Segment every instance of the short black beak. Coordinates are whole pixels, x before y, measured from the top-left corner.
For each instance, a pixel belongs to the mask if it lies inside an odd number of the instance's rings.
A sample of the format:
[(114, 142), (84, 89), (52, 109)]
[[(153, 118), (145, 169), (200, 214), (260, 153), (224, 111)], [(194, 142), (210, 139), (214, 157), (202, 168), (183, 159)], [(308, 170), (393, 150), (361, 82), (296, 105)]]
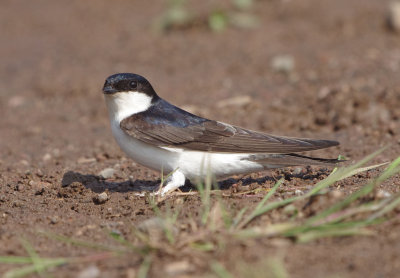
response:
[(109, 85), (106, 83), (103, 88), (104, 95), (105, 94), (112, 94), (118, 92), (110, 85)]

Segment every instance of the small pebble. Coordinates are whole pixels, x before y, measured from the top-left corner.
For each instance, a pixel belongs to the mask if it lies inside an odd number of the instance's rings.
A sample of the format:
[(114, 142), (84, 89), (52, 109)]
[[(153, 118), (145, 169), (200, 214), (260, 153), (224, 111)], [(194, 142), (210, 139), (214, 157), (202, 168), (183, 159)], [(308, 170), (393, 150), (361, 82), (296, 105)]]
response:
[(25, 207), (24, 203), (22, 201), (18, 200), (14, 200), (12, 203), (12, 207), (16, 207), (17, 208), (21, 207)]
[(217, 108), (234, 107), (242, 107), (252, 103), (253, 101), (251, 97), (246, 95), (239, 95), (241, 96), (231, 97), (232, 98), (222, 100), (217, 103)]
[(37, 182), (32, 180), (30, 180), (28, 184), (30, 186), (35, 189), (41, 190), (47, 188), (51, 187), (51, 183), (45, 182), (39, 182), (41, 181)]
[(42, 158), (42, 160), (46, 162), (47, 161), (48, 161), (53, 157), (48, 153), (46, 153)]
[(191, 271), (193, 270), (193, 266), (187, 261), (176, 261), (178, 262), (173, 262), (166, 265), (164, 269), (167, 275), (172, 276), (180, 275)]
[(16, 108), (23, 105), (25, 102), (26, 101), (24, 97), (20, 96), (14, 96), (10, 98), (8, 102), (8, 106), (14, 108)]
[(301, 174), (301, 173), (303, 169), (304, 168), (299, 167), (295, 167), (297, 168), (294, 168), (293, 173), (293, 175), (297, 175)]
[(94, 197), (94, 199), (93, 199), (96, 204), (102, 204), (106, 203), (109, 199), (109, 197), (106, 192), (102, 192), (104, 193), (101, 193)]
[(389, 29), (396, 32), (400, 32), (400, 1), (394, 1), (389, 4), (387, 16), (387, 25)]
[(43, 172), (39, 169), (36, 171), (36, 175), (39, 177), (43, 177), (44, 176)]
[(333, 199), (338, 199), (342, 197), (343, 196), (343, 192), (339, 190), (332, 190), (330, 193), (330, 194)]
[(294, 70), (295, 64), (294, 58), (290, 55), (278, 55), (274, 57), (273, 57), (270, 65), (273, 70), (277, 72), (288, 73), (292, 72)]
[(296, 189), (294, 193), (295, 193), (295, 195), (299, 196), (304, 194), (304, 192), (298, 189)]
[(58, 222), (58, 218), (55, 216), (51, 218), (50, 221), (51, 224), (57, 224)]
[(19, 163), (25, 166), (29, 166), (29, 162), (26, 160), (20, 160)]
[(392, 194), (384, 190), (381, 190), (381, 189), (377, 191), (376, 196), (377, 199), (381, 199), (388, 198), (392, 196)]
[(98, 173), (99, 176), (105, 179), (110, 178), (114, 175), (115, 171), (115, 169), (111, 168), (108, 168), (104, 169)]
[(96, 159), (94, 158), (88, 158), (82, 157), (77, 160), (78, 164), (83, 164), (96, 162)]
[(77, 277), (80, 278), (95, 278), (100, 276), (100, 269), (96, 266), (95, 265), (91, 265), (86, 268), (79, 273), (78, 273)]
[(290, 246), (292, 245), (292, 241), (290, 239), (286, 238), (272, 238), (268, 243), (275, 247), (285, 247)]

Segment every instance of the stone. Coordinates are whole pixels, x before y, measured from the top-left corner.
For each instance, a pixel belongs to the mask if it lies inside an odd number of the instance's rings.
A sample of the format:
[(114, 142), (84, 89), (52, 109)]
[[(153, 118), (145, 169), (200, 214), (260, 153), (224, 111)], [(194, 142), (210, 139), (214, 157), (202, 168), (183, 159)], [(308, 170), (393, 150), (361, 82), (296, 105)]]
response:
[(90, 265), (84, 269), (79, 273), (78, 273), (77, 277), (80, 278), (95, 278), (100, 276), (100, 270), (97, 266), (93, 265)]
[(396, 32), (400, 32), (400, 1), (394, 1), (389, 4), (387, 15), (387, 25), (389, 29)]
[(104, 169), (98, 173), (99, 176), (105, 179), (110, 178), (114, 175), (115, 171), (115, 169), (111, 168), (106, 168)]
[(93, 200), (96, 204), (102, 204), (106, 203), (109, 199), (109, 197), (106, 192), (102, 192), (104, 193), (101, 193), (94, 197)]
[(276, 72), (286, 73), (290, 73), (294, 70), (295, 64), (294, 58), (290, 55), (277, 55), (272, 58), (271, 64), (271, 68)]

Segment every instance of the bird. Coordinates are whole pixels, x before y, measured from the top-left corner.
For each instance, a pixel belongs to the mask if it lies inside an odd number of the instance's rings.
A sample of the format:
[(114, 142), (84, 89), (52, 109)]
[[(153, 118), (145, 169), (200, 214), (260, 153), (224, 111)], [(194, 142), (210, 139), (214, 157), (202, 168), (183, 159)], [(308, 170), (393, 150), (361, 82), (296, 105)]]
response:
[(210, 173), (218, 179), (240, 174), (247, 174), (275, 168), (306, 165), (335, 165), (341, 160), (309, 157), (297, 153), (301, 152), (326, 148), (339, 145), (337, 141), (278, 136), (251, 130), (222, 122), (201, 117), (188, 112), (168, 102), (160, 97), (153, 88), (149, 81), (141, 75), (132, 73), (118, 73), (108, 77), (103, 87), (103, 92), (108, 112), (113, 136), (120, 147), (131, 159), (148, 168), (164, 173), (170, 173), (164, 186), (159, 192), (162, 196), (183, 186), (187, 180), (193, 183), (201, 181)]

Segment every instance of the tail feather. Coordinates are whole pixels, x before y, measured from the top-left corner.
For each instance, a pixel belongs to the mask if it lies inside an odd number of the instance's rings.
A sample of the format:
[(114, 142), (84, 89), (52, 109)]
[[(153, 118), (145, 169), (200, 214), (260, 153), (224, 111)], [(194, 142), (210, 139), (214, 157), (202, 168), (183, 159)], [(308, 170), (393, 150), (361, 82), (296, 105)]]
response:
[(334, 159), (318, 158), (314, 157), (310, 157), (302, 155), (296, 154), (292, 153), (294, 154), (288, 154), (288, 156), (295, 157), (297, 157), (303, 159), (314, 161), (314, 163), (317, 162), (321, 163), (325, 165), (334, 165), (344, 161), (345, 160)]
[(291, 166), (312, 165), (330, 166), (334, 166), (343, 161), (338, 159), (330, 159), (310, 157), (297, 154), (292, 153), (288, 154), (258, 154), (252, 155), (246, 159), (265, 165), (266, 168), (274, 168)]

